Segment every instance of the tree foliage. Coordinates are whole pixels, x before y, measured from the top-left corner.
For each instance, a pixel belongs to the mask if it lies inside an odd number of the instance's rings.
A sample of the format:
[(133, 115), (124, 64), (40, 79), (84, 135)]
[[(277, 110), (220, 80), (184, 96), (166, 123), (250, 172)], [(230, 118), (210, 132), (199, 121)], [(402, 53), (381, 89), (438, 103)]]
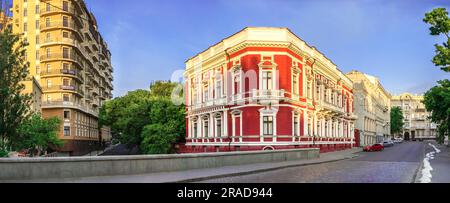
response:
[(113, 138), (118, 139), (121, 143), (129, 146), (130, 148), (141, 144), (141, 136), (142, 130), (146, 125), (150, 124), (150, 116), (151, 98), (149, 90), (135, 90), (122, 97), (119, 97), (105, 103), (100, 112), (100, 125), (106, 125), (111, 127)]
[(100, 112), (100, 121), (101, 125), (106, 125), (111, 127), (112, 133), (115, 138), (119, 139), (122, 144), (126, 144), (130, 147), (139, 146), (142, 153), (151, 154), (161, 154), (174, 152), (173, 147), (176, 142), (183, 142), (185, 135), (185, 105), (180, 106), (173, 104), (170, 98), (173, 90), (178, 84), (172, 83), (157, 82), (152, 85), (150, 91), (146, 90), (139, 90), (131, 92), (124, 96), (115, 99), (106, 103)]
[(447, 12), (445, 8), (437, 8), (430, 12), (425, 14), (425, 17), (423, 21), (431, 26), (430, 29), (431, 35), (436, 36), (443, 35), (447, 38), (447, 42), (445, 42), (441, 45), (437, 44), (435, 45), (436, 49), (436, 55), (433, 60), (434, 64), (439, 67), (446, 72), (450, 72), (450, 19)]
[(442, 144), (444, 141), (446, 136), (450, 135), (450, 80), (443, 80), (438, 82), (438, 85), (429, 90), (425, 95), (424, 101), (427, 111), (432, 112), (430, 117), (431, 121), (438, 125), (438, 142)]
[(13, 149), (18, 150), (29, 150), (32, 155), (36, 156), (40, 156), (42, 152), (44, 152), (51, 146), (62, 147), (64, 143), (58, 138), (58, 133), (60, 129), (61, 122), (59, 118), (55, 117), (46, 119), (43, 119), (40, 114), (33, 114), (30, 118), (21, 124), (18, 130), (19, 131), (19, 135), (13, 138), (11, 141)]
[(403, 113), (400, 107), (393, 107), (391, 110), (391, 116), (390, 114), (391, 122), (391, 133), (392, 135), (400, 133), (404, 126), (404, 118)]
[(4, 149), (8, 148), (8, 140), (14, 139), (18, 134), (18, 130), (21, 123), (29, 117), (29, 108), (31, 100), (31, 96), (27, 94), (21, 94), (25, 87), (21, 82), (27, 78), (29, 65), (25, 58), (25, 48), (27, 45), (19, 36), (11, 34), (10, 30), (5, 31), (0, 33), (0, 141), (0, 148)]

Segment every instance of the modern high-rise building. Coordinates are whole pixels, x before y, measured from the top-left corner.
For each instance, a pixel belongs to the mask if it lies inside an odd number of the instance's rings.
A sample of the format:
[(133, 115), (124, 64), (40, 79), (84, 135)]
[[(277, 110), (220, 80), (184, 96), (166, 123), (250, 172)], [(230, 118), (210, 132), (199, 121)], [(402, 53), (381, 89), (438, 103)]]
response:
[(186, 64), (185, 79), (186, 77), (187, 127), (187, 142), (182, 152), (212, 152), (309, 148), (316, 147), (324, 151), (331, 151), (349, 148), (355, 145), (354, 128), (355, 115), (354, 108), (353, 83), (327, 58), (315, 48), (310, 46), (286, 28), (249, 27), (227, 38), (188, 60)]
[(106, 43), (99, 32), (95, 16), (88, 10), (84, 0), (14, 0), (12, 9), (13, 17), (12, 23), (13, 33), (22, 34), (23, 38), (30, 44), (27, 48), (26, 57), (30, 64), (30, 75), (36, 78), (42, 89), (42, 117), (58, 117), (63, 121), (59, 136), (66, 143), (64, 147), (57, 150), (73, 155), (80, 155), (89, 151), (101, 141), (110, 136), (107, 128), (99, 130), (98, 119), (99, 109), (105, 101), (112, 98), (113, 82), (111, 59), (111, 54)]
[(404, 94), (394, 96), (391, 102), (393, 107), (400, 107), (402, 110), (404, 118), (404, 127), (402, 131), (401, 135), (396, 135), (402, 137), (406, 140), (431, 140), (436, 139), (437, 131), (437, 125), (429, 120), (430, 112), (427, 112), (424, 104), (423, 103), (424, 99), (424, 95), (415, 95), (408, 93), (402, 93)]
[(360, 145), (363, 146), (371, 145), (377, 143), (383, 142), (385, 140), (390, 138), (390, 116), (391, 96), (381, 84), (379, 79), (373, 76), (357, 71), (351, 71), (345, 75), (353, 81), (354, 87), (353, 85), (355, 100), (355, 113), (358, 117), (356, 124), (356, 128), (360, 134)]

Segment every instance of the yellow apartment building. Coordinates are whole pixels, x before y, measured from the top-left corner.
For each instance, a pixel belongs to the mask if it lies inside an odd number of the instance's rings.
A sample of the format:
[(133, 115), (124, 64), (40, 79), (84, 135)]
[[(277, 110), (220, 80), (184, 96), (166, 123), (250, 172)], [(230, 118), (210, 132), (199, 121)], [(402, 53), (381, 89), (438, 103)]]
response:
[(90, 151), (102, 141), (110, 138), (109, 129), (99, 129), (98, 120), (99, 109), (104, 102), (112, 98), (113, 68), (111, 64), (111, 54), (106, 43), (99, 32), (95, 16), (89, 10), (83, 0), (13, 0), (12, 12), (13, 16), (12, 23), (13, 33), (22, 34), (28, 44), (26, 57), (30, 64), (30, 76), (35, 77), (42, 89), (42, 102), (41, 106), (43, 117), (58, 117), (63, 121), (59, 137), (66, 142), (64, 147), (57, 150), (72, 155), (81, 155)]

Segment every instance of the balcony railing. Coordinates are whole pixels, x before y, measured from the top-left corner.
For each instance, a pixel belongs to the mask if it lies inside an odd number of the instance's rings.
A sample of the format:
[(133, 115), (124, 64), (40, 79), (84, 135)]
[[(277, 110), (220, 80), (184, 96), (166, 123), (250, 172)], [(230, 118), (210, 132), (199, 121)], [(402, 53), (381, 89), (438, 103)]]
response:
[(41, 71), (41, 76), (56, 75), (61, 75), (59, 74), (66, 75), (76, 76), (78, 79), (83, 80), (83, 77), (80, 71), (76, 70), (66, 69), (53, 69), (49, 71)]
[(47, 86), (42, 88), (44, 92), (47, 91), (70, 91), (75, 92), (81, 95), (85, 94), (84, 93), (83, 90), (79, 87), (75, 85), (56, 85), (54, 86)]
[(54, 43), (65, 43), (70, 44), (75, 47), (76, 47), (81, 50), (81, 45), (78, 41), (78, 40), (71, 38), (67, 38), (61, 37), (63, 38), (56, 37), (54, 38), (45, 38), (41, 46), (45, 46)]
[(45, 8), (40, 10), (40, 15), (43, 15), (55, 13), (67, 13), (75, 15), (79, 15), (73, 7), (65, 8), (59, 8), (51, 6), (49, 7), (45, 7)]
[(47, 54), (43, 55), (40, 57), (40, 61), (53, 60), (62, 60), (66, 59), (67, 60), (71, 60), (76, 62), (81, 63), (82, 59), (78, 54), (71, 53), (73, 54), (65, 53), (50, 53), (52, 54)]
[(258, 99), (284, 99), (285, 97), (285, 90), (260, 90), (254, 89), (252, 92), (252, 97)]
[(91, 108), (90, 108), (86, 105), (81, 104), (76, 102), (70, 101), (72, 100), (67, 101), (59, 100), (55, 100), (53, 101), (43, 101), (42, 103), (42, 107), (45, 108), (76, 108), (83, 111), (87, 113), (89, 113), (95, 116), (98, 116), (98, 110)]
[(46, 29), (59, 28), (69, 28), (78, 32), (79, 31), (79, 27), (75, 24), (73, 22), (55, 21), (49, 21), (51, 22), (47, 22), (40, 24), (40, 29), (42, 30)]
[(325, 101), (322, 101), (318, 103), (319, 105), (320, 106), (328, 110), (340, 113), (344, 113), (344, 109), (333, 104)]

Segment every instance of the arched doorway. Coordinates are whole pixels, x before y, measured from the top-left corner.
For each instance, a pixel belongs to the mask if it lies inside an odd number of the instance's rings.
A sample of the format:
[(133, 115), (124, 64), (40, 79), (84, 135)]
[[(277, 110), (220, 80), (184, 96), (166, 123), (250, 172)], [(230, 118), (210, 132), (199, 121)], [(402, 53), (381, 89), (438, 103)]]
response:
[(404, 140), (409, 141), (410, 139), (410, 133), (409, 132), (405, 132), (404, 135)]

